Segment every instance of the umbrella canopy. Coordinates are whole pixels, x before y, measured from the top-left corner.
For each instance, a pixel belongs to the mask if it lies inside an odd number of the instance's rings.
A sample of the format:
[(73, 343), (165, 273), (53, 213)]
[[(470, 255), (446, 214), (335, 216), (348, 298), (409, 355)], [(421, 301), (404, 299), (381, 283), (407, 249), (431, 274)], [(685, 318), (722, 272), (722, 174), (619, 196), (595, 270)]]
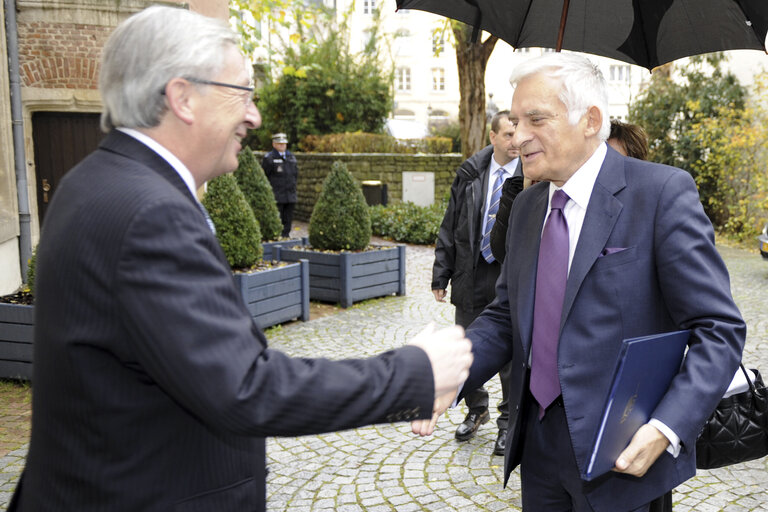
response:
[(764, 49), (768, 28), (768, 0), (473, 0), (397, 0), (398, 9), (418, 9), (452, 18), (494, 34), (516, 48), (531, 47), (560, 48), (613, 58), (650, 69), (679, 58), (712, 52), (739, 49)]

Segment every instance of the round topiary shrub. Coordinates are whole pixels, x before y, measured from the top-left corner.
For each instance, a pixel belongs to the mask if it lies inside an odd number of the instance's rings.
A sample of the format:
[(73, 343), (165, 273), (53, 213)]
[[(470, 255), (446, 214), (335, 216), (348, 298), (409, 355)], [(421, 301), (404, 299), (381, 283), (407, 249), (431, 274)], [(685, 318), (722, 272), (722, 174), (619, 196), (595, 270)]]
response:
[(352, 176), (343, 162), (338, 161), (333, 163), (330, 174), (326, 178), (323, 183), (321, 192), (312, 212), (309, 224), (309, 242), (313, 248), (324, 250), (361, 250), (368, 246), (371, 236), (371, 227), (369, 211), (360, 185)]
[(245, 147), (238, 156), (239, 165), (234, 174), (236, 180), (255, 216), (261, 230), (262, 241), (279, 240), (283, 227), (271, 186), (264, 172), (250, 147)]
[(263, 252), (260, 229), (257, 221), (243, 193), (238, 186), (236, 178), (231, 174), (225, 174), (208, 182), (207, 192), (202, 202), (208, 211), (216, 229), (216, 235), (231, 267), (235, 269), (252, 267), (262, 256)]

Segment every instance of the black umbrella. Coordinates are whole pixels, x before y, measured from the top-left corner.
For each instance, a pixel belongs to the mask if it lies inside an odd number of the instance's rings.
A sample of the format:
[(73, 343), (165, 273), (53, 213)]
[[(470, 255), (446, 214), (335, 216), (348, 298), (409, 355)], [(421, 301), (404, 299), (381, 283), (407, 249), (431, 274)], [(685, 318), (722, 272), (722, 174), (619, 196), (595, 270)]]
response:
[(534, 47), (565, 49), (609, 57), (650, 69), (679, 58), (711, 52), (738, 49), (765, 49), (765, 41), (768, 30), (768, 0), (397, 0), (398, 9), (418, 9), (458, 20), (498, 36), (515, 48)]

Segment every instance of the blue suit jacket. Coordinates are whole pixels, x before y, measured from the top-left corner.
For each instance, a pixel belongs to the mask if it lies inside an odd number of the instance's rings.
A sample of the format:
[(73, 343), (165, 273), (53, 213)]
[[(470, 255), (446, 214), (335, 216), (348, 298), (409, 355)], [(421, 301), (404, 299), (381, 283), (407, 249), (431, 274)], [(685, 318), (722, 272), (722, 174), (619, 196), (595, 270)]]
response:
[(115, 131), (106, 137), (100, 148), (65, 176), (48, 210), (37, 254), (33, 422), (27, 465), (9, 510), (220, 511), (265, 510), (265, 471), (264, 437), (325, 432), (376, 423), (431, 417), (434, 395), (433, 377), (426, 353), (415, 347), (405, 347), (370, 359), (346, 361), (290, 358), (268, 348), (264, 335), (254, 323), (235, 285), (223, 252), (186, 186), (173, 168), (152, 150), (128, 135)]
[[(584, 485), (585, 494), (597, 511), (642, 506), (695, 474), (695, 438), (727, 387), (740, 360), (746, 328), (730, 293), (728, 272), (714, 245), (714, 231), (701, 206), (694, 181), (686, 171), (628, 158), (609, 148), (591, 196), (569, 274), (563, 308), (558, 355), (558, 370), (571, 440), (578, 465), (584, 469), (622, 339), (680, 329), (693, 330), (684, 365), (653, 415), (681, 437), (682, 453), (676, 458), (665, 452), (642, 479), (613, 473)], [(511, 360), (513, 369), (509, 400), (511, 417), (505, 464), (505, 480), (520, 461), (525, 419), (514, 411), (523, 411), (528, 387), (527, 370), (531, 344), (536, 268), (541, 231), (548, 204), (548, 183), (541, 183), (520, 193), (513, 204), (507, 235), (507, 255), (497, 285), (497, 298), (467, 330), (474, 346), (475, 359), (465, 389), (475, 389)]]

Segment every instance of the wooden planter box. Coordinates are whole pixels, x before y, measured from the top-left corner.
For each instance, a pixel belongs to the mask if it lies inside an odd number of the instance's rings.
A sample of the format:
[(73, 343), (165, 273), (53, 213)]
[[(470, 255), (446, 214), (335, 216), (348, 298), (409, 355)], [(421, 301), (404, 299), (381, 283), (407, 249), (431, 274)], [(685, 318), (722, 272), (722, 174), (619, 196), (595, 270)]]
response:
[[(246, 274), (235, 274), (234, 278), (255, 321), (263, 329), (284, 322), (298, 318), (304, 321), (309, 321), (309, 263), (305, 260), (294, 264), (263, 271)], [(32, 380), (33, 368), (33, 346), (34, 306), (0, 303), (0, 378)]]
[(276, 248), (287, 248), (299, 245), (308, 245), (308, 240), (306, 236), (301, 238), (295, 238), (281, 241), (265, 242), (262, 243), (263, 249), (263, 254), (262, 259), (265, 261), (269, 261), (278, 260)]
[(305, 260), (286, 266), (257, 272), (233, 274), (235, 281), (252, 316), (259, 327), (263, 329), (280, 323), (299, 318), (303, 321), (309, 320), (309, 263)]
[(298, 261), (303, 258), (309, 260), (310, 299), (340, 304), (344, 308), (350, 307), (353, 303), (367, 299), (392, 294), (405, 295), (405, 244), (391, 247), (362, 252), (323, 253), (310, 250), (279, 249), (279, 258), (284, 261)]
[(32, 374), (34, 306), (0, 303), (0, 378), (32, 380)]

